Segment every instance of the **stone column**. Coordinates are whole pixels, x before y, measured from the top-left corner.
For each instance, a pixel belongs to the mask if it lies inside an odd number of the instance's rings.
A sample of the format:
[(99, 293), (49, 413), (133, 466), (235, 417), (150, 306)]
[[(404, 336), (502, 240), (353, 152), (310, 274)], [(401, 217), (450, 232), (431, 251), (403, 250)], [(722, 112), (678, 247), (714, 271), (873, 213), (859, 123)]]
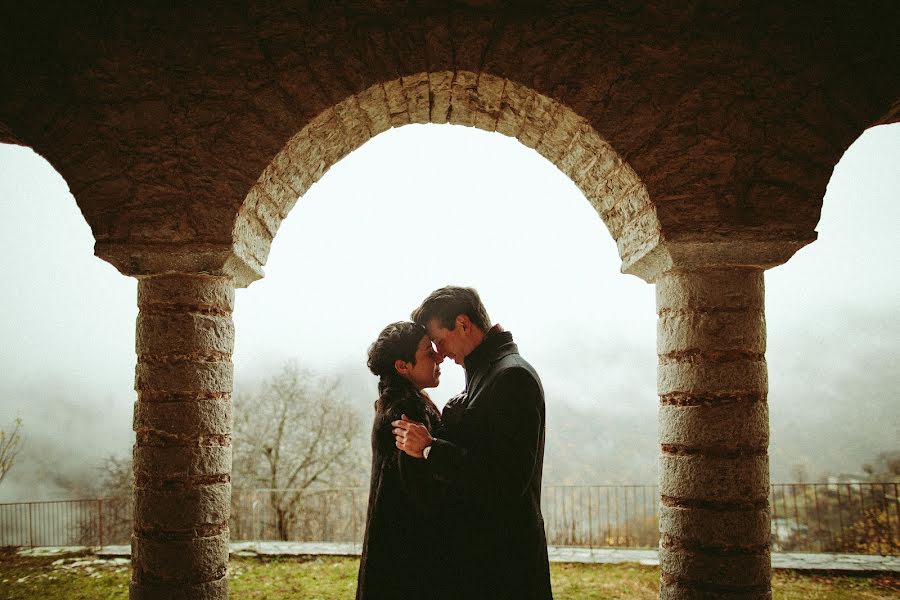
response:
[(661, 599), (770, 599), (768, 424), (763, 271), (760, 267), (693, 267), (662, 272), (655, 280), (658, 312), (658, 370), (661, 510), (660, 527)]
[(223, 599), (228, 597), (227, 571), (229, 530), (233, 367), (231, 362), (234, 334), (232, 319), (234, 288), (231, 277), (176, 273), (140, 277), (138, 290), (137, 351), (136, 386), (134, 468), (135, 477), (131, 599)]

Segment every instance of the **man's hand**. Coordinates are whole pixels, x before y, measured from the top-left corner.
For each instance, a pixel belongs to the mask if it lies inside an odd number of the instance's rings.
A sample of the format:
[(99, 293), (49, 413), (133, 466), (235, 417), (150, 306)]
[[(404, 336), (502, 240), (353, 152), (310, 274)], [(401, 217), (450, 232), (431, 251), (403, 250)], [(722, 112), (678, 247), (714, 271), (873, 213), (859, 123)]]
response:
[(432, 444), (433, 439), (425, 426), (420, 423), (409, 420), (404, 413), (399, 420), (393, 421), (392, 423), (396, 446), (407, 454), (415, 458), (424, 458), (423, 450)]

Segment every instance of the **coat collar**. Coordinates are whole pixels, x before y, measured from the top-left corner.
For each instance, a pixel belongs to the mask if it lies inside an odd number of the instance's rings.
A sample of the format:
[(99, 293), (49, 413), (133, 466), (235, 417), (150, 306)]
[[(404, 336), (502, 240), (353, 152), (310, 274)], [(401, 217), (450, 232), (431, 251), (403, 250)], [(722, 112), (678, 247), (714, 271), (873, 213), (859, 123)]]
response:
[(422, 394), (407, 380), (399, 376), (393, 376), (383, 380), (379, 384), (379, 397), (376, 403), (376, 409), (380, 407), (383, 411), (388, 411), (393, 404), (409, 398), (422, 399)]
[(517, 346), (513, 341), (512, 334), (495, 325), (487, 333), (482, 343), (471, 352), (465, 359), (464, 363), (467, 376), (467, 380), (477, 371), (510, 354), (518, 352)]

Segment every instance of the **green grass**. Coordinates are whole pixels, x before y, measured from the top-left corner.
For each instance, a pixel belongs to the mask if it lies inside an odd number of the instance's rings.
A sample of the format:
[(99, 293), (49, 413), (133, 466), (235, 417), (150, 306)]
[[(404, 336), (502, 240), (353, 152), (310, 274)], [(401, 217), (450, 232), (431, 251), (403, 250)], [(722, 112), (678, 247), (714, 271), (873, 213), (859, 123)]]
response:
[[(565, 563), (551, 563), (551, 573), (555, 598), (559, 600), (657, 600), (659, 573), (658, 567), (648, 567), (630, 564), (613, 565), (609, 564), (588, 565)], [(777, 600), (855, 600), (900, 599), (900, 577), (823, 576), (807, 574), (794, 571), (775, 571), (772, 582), (773, 598)]]
[[(128, 598), (128, 583), (130, 579), (130, 562), (119, 564), (111, 563), (76, 566), (81, 562), (91, 562), (97, 558), (91, 555), (76, 554), (48, 557), (20, 557), (7, 548), (0, 551), (0, 598), (7, 600), (34, 599), (99, 600)], [(65, 562), (54, 565), (60, 559)]]
[[(0, 552), (0, 598), (7, 600), (98, 600), (127, 599), (130, 565), (126, 562), (93, 562), (96, 557), (89, 555), (67, 555), (63, 557), (21, 557), (6, 549)], [(325, 600), (353, 598), (358, 564), (357, 559), (320, 557), (316, 558), (233, 558), (229, 564), (231, 597), (237, 599), (279, 600), (284, 599)], [(555, 599), (560, 600), (637, 600), (658, 598), (658, 568), (635, 565), (591, 565), (554, 563), (551, 567)], [(773, 597), (780, 600), (855, 600), (900, 599), (900, 576), (861, 577), (857, 576), (824, 576), (782, 571), (776, 571), (773, 581)]]

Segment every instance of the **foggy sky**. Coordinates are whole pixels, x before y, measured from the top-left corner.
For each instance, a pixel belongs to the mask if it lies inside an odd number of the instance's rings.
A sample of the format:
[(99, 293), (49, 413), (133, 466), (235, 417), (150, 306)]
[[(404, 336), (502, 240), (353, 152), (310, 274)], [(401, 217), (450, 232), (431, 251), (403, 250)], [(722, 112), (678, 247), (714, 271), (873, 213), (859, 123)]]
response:
[[(655, 311), (653, 286), (619, 272), (620, 262), (609, 232), (573, 182), (537, 153), (502, 135), (456, 126), (413, 125), (383, 133), (333, 167), (300, 201), (283, 224), (273, 244), (264, 279), (237, 293), (235, 365), (237, 388), (276, 370), (285, 359), (296, 358), (305, 366), (345, 377), (364, 411), (374, 399), (374, 379), (364, 367), (366, 348), (386, 323), (405, 318), (429, 291), (448, 283), (478, 288), (493, 320), (513, 332), (522, 352), (541, 373), (548, 396), (548, 452), (581, 473), (579, 465), (619, 461), (585, 475), (622, 483), (653, 482), (656, 456)], [(807, 462), (810, 473), (853, 472), (880, 451), (895, 449), (900, 438), (900, 408), (895, 395), (900, 347), (897, 312), (900, 277), (896, 260), (900, 181), (900, 124), (870, 130), (852, 146), (837, 167), (826, 194), (818, 241), (766, 275), (772, 479), (785, 480), (793, 463)], [(89, 472), (104, 455), (130, 451), (137, 283), (92, 255), (93, 238), (62, 178), (29, 149), (0, 145), (0, 255), (3, 266), (0, 336), (0, 427), (7, 427), (18, 414), (25, 419), (26, 446), (21, 464), (0, 487), (0, 500), (54, 496), (68, 473)], [(463, 387), (462, 369), (446, 361), (441, 386), (431, 394), (440, 404)]]

